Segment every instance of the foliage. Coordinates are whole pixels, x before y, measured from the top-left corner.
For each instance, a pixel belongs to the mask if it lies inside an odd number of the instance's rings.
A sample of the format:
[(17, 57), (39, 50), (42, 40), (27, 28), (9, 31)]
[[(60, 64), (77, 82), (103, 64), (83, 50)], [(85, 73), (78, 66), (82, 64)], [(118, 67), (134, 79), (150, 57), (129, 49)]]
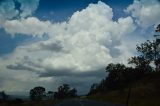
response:
[[(135, 64), (137, 68), (145, 69), (146, 71), (150, 71), (152, 70), (147, 70), (147, 68), (151, 69), (151, 64), (154, 63), (156, 67), (155, 66), (156, 70), (159, 68), (160, 68), (160, 52), (159, 48), (160, 44), (160, 40), (159, 38), (155, 38), (157, 39), (152, 41), (147, 40), (146, 42), (142, 43), (139, 45), (137, 45), (137, 48), (136, 48), (139, 55), (140, 56), (135, 56), (130, 58), (129, 60), (129, 64)], [(160, 32), (160, 24), (159, 24), (156, 29), (155, 32)], [(160, 35), (155, 35), (155, 37), (160, 36)]]
[(6, 101), (8, 97), (8, 95), (3, 91), (1, 92), (0, 93), (1, 97), (0, 100), (0, 104), (2, 102), (6, 102)]
[(58, 87), (58, 92), (55, 92), (54, 97), (54, 98), (58, 99), (62, 99), (76, 97), (77, 95), (77, 91), (74, 87), (72, 90), (68, 84), (63, 84), (63, 85)]
[(47, 99), (52, 100), (50, 99), (54, 99), (54, 92), (52, 91), (48, 91), (46, 94)]
[[(160, 95), (159, 97), (160, 91), (160, 82), (159, 84), (160, 78), (160, 72), (153, 72), (143, 78), (137, 81), (132, 84), (132, 91), (130, 96), (129, 105), (130, 106), (160, 106)], [(108, 103), (113, 103), (118, 105), (118, 104), (123, 106), (124, 105), (126, 106), (126, 102), (127, 98), (128, 90), (126, 87), (123, 92), (120, 92), (119, 89), (110, 91), (108, 92), (103, 92), (103, 94), (99, 94), (99, 93), (91, 95), (88, 96), (89, 99), (99, 100)]]
[[(138, 53), (138, 56), (131, 57), (128, 62), (128, 63), (133, 65), (136, 67), (128, 67), (123, 64), (112, 64), (114, 63), (109, 64), (106, 67), (106, 71), (108, 74), (109, 75), (98, 84), (93, 84), (90, 89), (89, 95), (92, 94), (98, 93), (109, 92), (113, 90), (119, 90), (123, 91), (124, 89), (128, 87), (131, 88), (132, 84), (137, 81), (154, 72), (155, 71), (159, 70), (160, 66), (160, 51), (157, 50), (160, 42), (156, 41), (151, 41), (147, 40), (147, 41), (139, 45), (138, 44), (136, 49)], [(160, 32), (160, 26), (159, 24), (155, 32)], [(154, 66), (153, 64), (154, 62)]]
[(92, 83), (89, 94), (93, 94), (97, 92), (99, 85), (96, 83), (94, 83), (93, 85)]
[(43, 87), (39, 87), (41, 86), (37, 87), (36, 87), (30, 90), (30, 99), (34, 101), (37, 100), (35, 101), (39, 100), (42, 100), (43, 97), (45, 92), (45, 88)]
[(109, 64), (106, 68), (106, 72), (108, 73), (108, 76), (99, 83), (101, 84), (93, 84), (90, 89), (89, 96), (90, 94), (94, 94), (98, 92), (104, 93), (102, 92), (109, 92), (109, 91), (118, 89), (123, 91), (124, 88), (128, 86), (130, 86), (130, 84), (134, 82), (136, 78), (135, 79), (136, 74), (135, 69), (134, 69), (131, 67), (127, 67), (123, 64), (114, 64), (113, 63)]

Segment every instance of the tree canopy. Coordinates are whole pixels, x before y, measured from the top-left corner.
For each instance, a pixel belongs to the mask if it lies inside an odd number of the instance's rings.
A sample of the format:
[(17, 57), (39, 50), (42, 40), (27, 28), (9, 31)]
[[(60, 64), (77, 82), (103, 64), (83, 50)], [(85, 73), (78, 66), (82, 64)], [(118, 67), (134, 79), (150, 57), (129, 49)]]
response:
[(37, 100), (35, 101), (39, 100), (42, 100), (43, 97), (45, 92), (45, 88), (40, 86), (39, 86), (37, 87), (36, 87), (30, 90), (30, 99), (34, 101)]
[(77, 90), (74, 88), (70, 89), (72, 88), (67, 84), (63, 84), (63, 85), (58, 87), (58, 91), (56, 93), (55, 91), (54, 98), (61, 99), (70, 98), (78, 96), (77, 95)]
[[(138, 56), (134, 56), (130, 58), (129, 57), (128, 63), (133, 65), (131, 66), (133, 67), (124, 66), (126, 65), (118, 63), (116, 64), (112, 63), (107, 65), (106, 67), (107, 77), (104, 79), (98, 84), (94, 84), (91, 86), (89, 94), (100, 92), (106, 92), (111, 90), (115, 90), (117, 89), (122, 90), (127, 87), (131, 87), (132, 84), (138, 80), (142, 79), (143, 78), (153, 72), (158, 71), (159, 71), (160, 67), (160, 50), (158, 50), (158, 48), (160, 44), (160, 41), (159, 43), (157, 39), (152, 41), (148, 40), (145, 42), (137, 45), (136, 49), (137, 51)], [(160, 24), (159, 24), (156, 29), (155, 32), (160, 32)], [(156, 35), (159, 36), (160, 36), (160, 35)]]

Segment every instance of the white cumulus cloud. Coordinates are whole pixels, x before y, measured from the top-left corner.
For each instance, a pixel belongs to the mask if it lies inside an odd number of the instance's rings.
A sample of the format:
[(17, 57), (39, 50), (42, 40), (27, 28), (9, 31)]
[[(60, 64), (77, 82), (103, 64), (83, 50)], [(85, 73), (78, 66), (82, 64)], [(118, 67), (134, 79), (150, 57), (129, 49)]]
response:
[[(118, 48), (121, 44), (121, 39), (135, 29), (132, 18), (131, 17), (121, 18), (116, 21), (112, 21), (113, 14), (112, 10), (109, 6), (102, 2), (98, 2), (98, 4), (90, 4), (87, 8), (80, 11), (75, 12), (71, 17), (68, 22), (58, 23), (52, 23), (52, 24), (48, 21), (44, 22), (40, 21), (36, 18), (32, 17), (27, 18), (27, 19), (7, 21), (5, 25), (6, 31), (12, 34), (19, 33), (23, 34), (36, 35), (42, 35), (46, 32), (50, 38), (46, 41), (42, 41), (41, 44), (49, 45), (44, 47), (53, 46), (52, 43), (60, 42), (61, 46), (60, 47), (64, 50), (57, 52), (53, 52), (50, 56), (46, 56), (43, 60), (41, 64), (46, 70), (49, 67), (54, 70), (65, 70), (63, 69), (78, 71), (87, 71), (99, 69), (106, 66), (107, 63), (112, 62), (114, 57), (118, 58), (123, 54), (119, 48)], [(30, 45), (28, 48), (34, 49), (40, 48), (40, 43), (35, 43), (32, 47)]]
[(32, 12), (36, 12), (34, 11), (38, 8), (39, 2), (41, 0), (17, 0), (21, 5), (20, 10), (22, 11), (20, 15), (22, 17), (30, 16), (34, 13)]
[(35, 36), (38, 35), (42, 36), (45, 32), (46, 33), (51, 24), (49, 21), (46, 21), (42, 22), (36, 18), (32, 17), (29, 17), (25, 19), (23, 18), (19, 20), (9, 20), (5, 22), (4, 27), (6, 31), (7, 32), (13, 35), (18, 34), (24, 34), (31, 35)]
[(131, 13), (132, 17), (136, 18), (136, 22), (141, 26), (144, 27), (148, 27), (153, 25), (158, 24), (160, 23), (160, 2), (157, 0), (134, 0), (133, 4), (130, 5), (130, 7), (129, 5), (125, 11)]
[[(82, 82), (87, 78), (95, 79), (98, 81), (101, 77), (97, 79), (97, 76), (102, 76), (100, 75), (91, 74), (96, 71), (98, 72), (105, 68), (106, 65), (111, 62), (123, 62), (128, 60), (123, 60), (127, 58), (131, 55), (129, 48), (127, 50), (127, 46), (122, 44), (122, 39), (126, 36), (131, 33), (135, 30), (135, 26), (131, 17), (120, 18), (116, 21), (113, 20), (113, 12), (111, 7), (102, 2), (98, 2), (97, 4), (91, 4), (86, 8), (80, 11), (73, 13), (69, 20), (61, 23), (57, 23), (46, 21), (41, 21), (35, 17), (31, 17), (25, 18), (18, 20), (10, 20), (5, 23), (5, 28), (6, 32), (13, 34), (19, 33), (29, 35), (43, 35), (44, 33), (48, 34), (49, 38), (47, 40), (35, 42), (17, 47), (13, 53), (5, 59), (5, 66), (9, 69), (21, 71), (27, 70), (32, 73), (34, 73), (43, 77), (49, 77), (53, 76), (60, 84), (61, 80), (56, 79), (56, 73), (58, 77), (62, 75), (62, 78), (71, 80), (74, 75), (78, 77), (77, 82), (81, 77), (84, 77)], [(83, 72), (87, 72), (85, 78), (83, 73)], [(17, 76), (19, 75), (14, 75), (17, 77), (20, 79), (22, 78)], [(63, 73), (67, 73), (66, 74), (65, 78)], [(36, 77), (38, 81), (41, 79)], [(4, 58), (1, 62), (0, 63), (4, 62)], [(80, 75), (75, 74), (80, 72)], [(101, 72), (96, 74), (102, 74)], [(91, 81), (86, 83), (92, 83)]]
[[(22, 18), (30, 16), (35, 12), (38, 7), (39, 3), (39, 0), (1, 0), (0, 3), (0, 28), (3, 27), (4, 23), (8, 20), (10, 20), (14, 18)], [(16, 3), (19, 3), (20, 4), (20, 8), (17, 8)]]

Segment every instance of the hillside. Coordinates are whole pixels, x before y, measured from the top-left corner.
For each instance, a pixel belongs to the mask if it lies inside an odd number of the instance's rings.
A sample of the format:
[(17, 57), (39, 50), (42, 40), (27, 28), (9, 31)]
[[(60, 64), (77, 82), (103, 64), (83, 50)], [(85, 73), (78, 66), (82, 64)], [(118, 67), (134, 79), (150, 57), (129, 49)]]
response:
[[(134, 83), (132, 86), (129, 102), (129, 106), (160, 106), (160, 88), (160, 72), (153, 72), (153, 73)], [(128, 88), (126, 88), (122, 91), (123, 90), (116, 90), (108, 92), (103, 93), (99, 93), (101, 92), (89, 96), (88, 98), (93, 99), (94, 99), (106, 102), (114, 103), (119, 104), (126, 105), (126, 103), (128, 92)]]

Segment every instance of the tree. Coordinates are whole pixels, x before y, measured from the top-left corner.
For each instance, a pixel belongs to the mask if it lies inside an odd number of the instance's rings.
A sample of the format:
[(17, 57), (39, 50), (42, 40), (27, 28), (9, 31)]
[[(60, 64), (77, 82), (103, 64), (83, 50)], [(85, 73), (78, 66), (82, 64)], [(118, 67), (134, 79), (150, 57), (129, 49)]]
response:
[(88, 94), (88, 95), (93, 94), (95, 94), (98, 90), (98, 88), (99, 84), (95, 83), (91, 85), (90, 90)]
[(3, 91), (2, 94), (3, 101), (6, 101), (7, 97), (6, 93)]
[(42, 100), (43, 97), (45, 92), (45, 88), (43, 87), (37, 86), (39, 87), (36, 87), (30, 90), (30, 96), (31, 100), (34, 100), (32, 101), (37, 100), (35, 101), (39, 100)]
[[(136, 69), (131, 67), (127, 67), (123, 64), (109, 64), (106, 68), (107, 72), (109, 72), (108, 77), (106, 79), (106, 83), (109, 85), (106, 85), (110, 88), (108, 89), (111, 90), (117, 89), (121, 91), (125, 90), (124, 89), (124, 88), (128, 88), (128, 95), (126, 99), (126, 102), (127, 106), (128, 106), (129, 101), (132, 87), (132, 85), (136, 80), (136, 76), (137, 72), (135, 71)], [(139, 64), (139, 60), (137, 63)]]
[[(151, 65), (151, 63), (154, 63), (157, 69), (158, 67), (159, 69), (160, 63), (160, 50), (158, 50), (159, 45), (160, 43), (160, 39), (157, 39), (156, 37), (156, 41), (151, 41), (147, 40), (146, 42), (142, 43), (139, 45), (137, 45), (137, 48), (136, 48), (139, 55), (140, 56), (135, 56), (130, 58), (129, 61), (130, 64), (135, 64), (136, 66), (136, 68), (143, 69), (145, 69), (142, 71), (147, 71), (147, 72), (152, 70)], [(160, 32), (160, 24), (159, 24), (156, 29), (155, 32)], [(160, 35), (155, 35), (155, 37), (160, 36)]]
[(48, 91), (46, 97), (47, 95), (48, 99), (53, 99), (54, 97), (54, 92), (52, 91)]
[(155, 44), (156, 46), (155, 42), (147, 40), (146, 42), (142, 43), (139, 45), (137, 45), (137, 49), (136, 47), (138, 53), (139, 53), (141, 58), (142, 56), (145, 60), (146, 59), (151, 62), (152, 61), (155, 59), (155, 51), (156, 53), (155, 48)]
[(78, 96), (77, 95), (77, 91), (74, 87), (72, 90), (68, 84), (63, 84), (63, 85), (58, 87), (58, 91), (56, 93), (55, 91), (54, 98), (61, 99), (70, 98)]
[[(143, 74), (148, 73), (152, 71), (151, 63), (156, 63), (156, 57), (157, 59), (158, 53), (158, 51), (156, 49), (156, 45), (154, 41), (152, 42), (148, 40), (146, 41), (148, 42), (142, 43), (139, 45), (137, 45), (137, 48), (136, 48), (139, 55), (140, 56), (135, 56), (130, 58), (128, 63), (130, 64), (134, 64), (137, 69), (138, 70), (142, 72)], [(158, 64), (154, 64), (156, 65)]]
[(69, 97), (76, 97), (77, 95), (77, 90), (74, 88), (70, 90), (69, 93)]
[(3, 91), (1, 92), (0, 93), (0, 97), (1, 95), (0, 102), (6, 102), (7, 98), (7, 96), (5, 92)]
[(88, 95), (92, 94), (99, 93), (107, 92), (113, 90), (118, 90), (122, 91), (125, 89), (123, 88), (130, 87), (135, 80), (136, 78), (136, 73), (135, 69), (131, 67), (127, 67), (123, 64), (116, 64), (110, 63), (112, 64), (108, 64), (107, 68), (106, 66), (106, 71), (108, 74), (108, 76), (99, 83), (101, 84), (93, 84), (90, 89), (90, 93), (89, 91)]
[(119, 83), (123, 81), (121, 80), (124, 80), (124, 74), (126, 70), (126, 66), (123, 64), (118, 64), (120, 63), (116, 64), (110, 63), (112, 64), (109, 64), (106, 68), (106, 72), (108, 72), (108, 77), (106, 79), (106, 85), (108, 89), (116, 89), (118, 85), (119, 88), (122, 83)]
[[(130, 98), (131, 93), (132, 91), (132, 87), (136, 81), (141, 79), (145, 77), (145, 78), (148, 78), (148, 76), (146, 77), (144, 76), (147, 75), (152, 75), (151, 72), (154, 73), (153, 71), (154, 67), (156, 70), (159, 69), (160, 69), (160, 38), (156, 38), (156, 40), (151, 41), (147, 40), (146, 42), (142, 43), (139, 45), (137, 45), (137, 48), (138, 56), (135, 56), (130, 58), (128, 63), (130, 64), (134, 64), (135, 65), (134, 69), (133, 67), (127, 67), (123, 64), (114, 64), (112, 63), (107, 65), (106, 70), (107, 74), (108, 72), (108, 76), (99, 83), (101, 84), (93, 84), (90, 89), (89, 95), (97, 93), (101, 93), (108, 92), (114, 90), (120, 90), (120, 91), (125, 89), (128, 88), (128, 94), (126, 100), (126, 105), (128, 106)], [(156, 32), (160, 32), (160, 23), (157, 27)], [(156, 35), (156, 37), (159, 36), (160, 36), (160, 35)], [(155, 65), (155, 66), (153, 65), (154, 63)], [(159, 51), (158, 49), (159, 46)]]
[(157, 32), (160, 32), (160, 23), (159, 26), (158, 24), (155, 31)]
[(155, 53), (156, 51), (155, 55), (155, 59), (156, 71), (160, 69), (160, 37), (158, 36), (160, 36), (160, 24), (159, 24), (156, 29), (155, 32), (158, 33), (159, 33), (158, 35), (154, 35), (155, 37), (159, 37), (159, 38), (156, 38), (155, 45)]
[(144, 58), (146, 57), (141, 56), (137, 56), (137, 58), (135, 55), (133, 58), (132, 56), (129, 60), (129, 64), (135, 64), (135, 70), (134, 74), (137, 78), (137, 79), (141, 78), (145, 75), (150, 73), (151, 71), (152, 73), (153, 68), (150, 66), (151, 62), (151, 60)]

